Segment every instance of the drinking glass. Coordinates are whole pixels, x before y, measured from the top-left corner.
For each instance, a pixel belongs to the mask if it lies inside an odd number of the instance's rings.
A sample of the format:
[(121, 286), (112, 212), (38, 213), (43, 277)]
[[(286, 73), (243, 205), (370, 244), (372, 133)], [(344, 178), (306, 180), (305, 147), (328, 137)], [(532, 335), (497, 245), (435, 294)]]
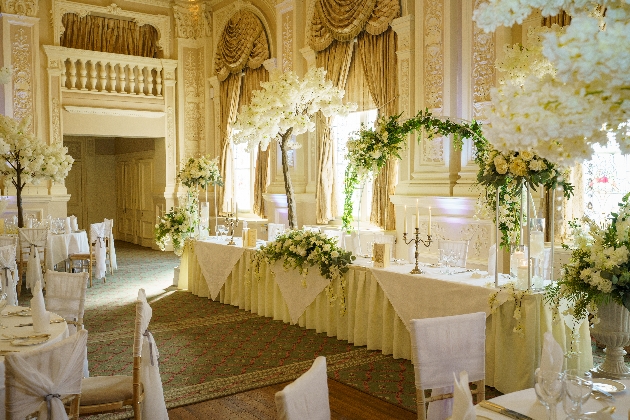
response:
[(439, 250), (440, 256), (440, 263), (446, 268), (441, 272), (448, 275), (452, 274), (451, 268), (456, 262), (458, 258), (457, 254), (454, 250), (443, 249)]
[(592, 376), (591, 372), (574, 369), (567, 369), (564, 373), (564, 386), (565, 396), (563, 400), (563, 407), (565, 412), (569, 417), (571, 419), (577, 419), (581, 418), (583, 405), (589, 398), (591, 394), (593, 386)]
[(547, 420), (556, 420), (557, 416), (556, 407), (558, 402), (560, 402), (564, 394), (563, 380), (564, 374), (553, 371), (541, 370), (539, 367), (535, 372), (535, 377), (536, 381), (535, 386), (535, 390), (538, 400), (547, 408)]
[(216, 229), (217, 231), (217, 235), (220, 237), (226, 234), (227, 234), (227, 227), (224, 225), (217, 225)]

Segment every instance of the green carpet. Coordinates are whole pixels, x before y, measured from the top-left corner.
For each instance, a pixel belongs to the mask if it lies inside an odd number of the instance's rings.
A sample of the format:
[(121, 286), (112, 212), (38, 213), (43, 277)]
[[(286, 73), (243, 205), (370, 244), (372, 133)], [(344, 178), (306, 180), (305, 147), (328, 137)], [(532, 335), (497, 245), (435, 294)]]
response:
[[(172, 287), (173, 268), (180, 262), (172, 253), (155, 251), (118, 241), (116, 245), (119, 270), (112, 275), (108, 274), (106, 283), (95, 281), (94, 286), (88, 290), (84, 323), (88, 332), (88, 357), (91, 375), (130, 375), (132, 370), (132, 340), (134, 317), (134, 303), (139, 288), (145, 288), (153, 313), (150, 329), (153, 333), (160, 353), (160, 368), (167, 407), (171, 408), (293, 380), (307, 370), (316, 356), (323, 355), (327, 357), (329, 375), (336, 380), (412, 411), (416, 410), (413, 365), (407, 360), (396, 360), (377, 351), (372, 351), (308, 330), (256, 315), (232, 306), (197, 297)], [(129, 413), (119, 413), (114, 415), (94, 416), (90, 418), (113, 419), (129, 417)]]

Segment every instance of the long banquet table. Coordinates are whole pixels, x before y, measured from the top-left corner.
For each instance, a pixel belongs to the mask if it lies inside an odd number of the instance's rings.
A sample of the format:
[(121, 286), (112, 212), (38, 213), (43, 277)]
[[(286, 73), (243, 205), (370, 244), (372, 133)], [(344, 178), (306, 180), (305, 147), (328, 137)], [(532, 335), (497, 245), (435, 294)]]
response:
[[(533, 372), (539, 363), (543, 334), (550, 330), (558, 342), (566, 349), (571, 345), (570, 330), (562, 321), (554, 322), (551, 310), (544, 305), (542, 293), (525, 295), (521, 303), (522, 333), (514, 332), (516, 322), (514, 315), (515, 303), (504, 293), (498, 297), (504, 303), (492, 314), (487, 300), (495, 290), (489, 277), (474, 278), (470, 272), (453, 275), (440, 274), (440, 269), (424, 267), (426, 274), (410, 275), (411, 264), (389, 266), (386, 270), (373, 268), (368, 261), (357, 261), (344, 276), (347, 313), (342, 315), (339, 298), (332, 305), (323, 289), (328, 282), (312, 268), (306, 279), (307, 288), (302, 286), (302, 278), (297, 272), (284, 270), (279, 262), (272, 267), (262, 266), (258, 276), (252, 266), (253, 249), (231, 246), (216, 240), (194, 241), (184, 251), (180, 267), (179, 287), (201, 297), (208, 297), (265, 316), (306, 327), (369, 349), (379, 350), (396, 358), (411, 359), (411, 345), (408, 325), (411, 319), (445, 316), (482, 311), (487, 313), (486, 340), (486, 384), (506, 393), (532, 387), (534, 383)], [(577, 340), (578, 356), (570, 360), (569, 364), (587, 368), (592, 367), (592, 353), (589, 339)], [(584, 322), (579, 328), (581, 337), (589, 337), (588, 324)], [(341, 281), (333, 283), (335, 294), (340, 295)]]

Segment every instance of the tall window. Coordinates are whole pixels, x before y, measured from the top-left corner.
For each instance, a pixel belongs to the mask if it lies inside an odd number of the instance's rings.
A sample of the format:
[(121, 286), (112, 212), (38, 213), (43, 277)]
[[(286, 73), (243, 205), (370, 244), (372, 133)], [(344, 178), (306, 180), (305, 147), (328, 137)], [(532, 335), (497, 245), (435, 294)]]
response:
[(234, 162), (234, 200), (238, 203), (239, 213), (252, 213), (252, 206), (254, 193), (253, 189), (255, 174), (255, 164), (257, 152), (256, 150), (251, 153), (247, 151), (247, 143), (236, 144), (233, 146)]
[(584, 195), (584, 214), (599, 223), (605, 222), (609, 214), (617, 209), (623, 195), (630, 190), (630, 155), (622, 155), (616, 143), (611, 141), (606, 147), (595, 147), (596, 152), (593, 159), (583, 163)]
[[(343, 188), (343, 182), (346, 168), (348, 163), (346, 159), (347, 149), (346, 144), (349, 138), (352, 138), (354, 133), (358, 131), (362, 123), (369, 127), (373, 127), (378, 114), (376, 109), (351, 113), (345, 118), (338, 116), (334, 118), (332, 126), (332, 131), (335, 149), (334, 165), (335, 169), (335, 186), (336, 200), (338, 216), (340, 217), (343, 212), (344, 193)], [(370, 217), (372, 193), (372, 182), (367, 181), (361, 195), (361, 190), (356, 190), (353, 199), (354, 220), (359, 220), (359, 209), (362, 222), (368, 222)]]

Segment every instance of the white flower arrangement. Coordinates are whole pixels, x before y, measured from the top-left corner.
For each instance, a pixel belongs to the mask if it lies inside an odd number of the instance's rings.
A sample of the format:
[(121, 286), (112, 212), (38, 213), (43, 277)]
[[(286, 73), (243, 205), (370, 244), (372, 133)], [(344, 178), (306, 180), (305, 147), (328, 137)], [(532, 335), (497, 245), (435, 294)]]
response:
[[(593, 156), (592, 144), (606, 145), (611, 137), (615, 138), (623, 154), (630, 153), (630, 131), (628, 127), (630, 108), (630, 73), (626, 70), (630, 65), (630, 4), (625, 1), (620, 2), (603, 0), (594, 3), (584, 0), (562, 0), (547, 2), (536, 0), (491, 0), (480, 4), (474, 14), (474, 19), (481, 28), (490, 31), (501, 25), (509, 26), (519, 23), (535, 9), (540, 8), (544, 17), (566, 10), (572, 17), (571, 24), (562, 30), (541, 30), (531, 47), (517, 51), (504, 63), (515, 69), (522, 67), (521, 75), (514, 77), (507, 72), (508, 77), (503, 85), (492, 91), (492, 110), (489, 116), (489, 125), (484, 127), (484, 132), (496, 148), (502, 151), (528, 149), (561, 166), (567, 166)], [(605, 17), (600, 11), (606, 6)], [(593, 9), (594, 4), (601, 6)]]
[[(338, 299), (342, 315), (346, 310), (345, 281), (343, 275), (349, 270), (349, 266), (356, 258), (352, 253), (339, 248), (335, 239), (330, 238), (323, 234), (318, 232), (299, 230), (290, 230), (278, 236), (275, 240), (261, 247), (254, 256), (253, 261), (254, 271), (259, 274), (262, 261), (269, 265), (278, 260), (282, 260), (284, 269), (297, 270), (302, 276), (302, 286), (307, 287), (306, 278), (310, 266), (317, 266), (322, 277), (331, 280), (325, 290), (331, 303)], [(333, 285), (334, 280), (340, 280), (341, 293), (338, 297), (334, 292)]]
[(501, 287), (489, 297), (489, 304), (492, 314), (496, 313), (496, 312), (500, 306), (509, 301), (513, 301), (515, 306), (513, 314), (513, 317), (516, 321), (515, 326), (512, 331), (524, 337), (524, 329), (522, 317), (522, 301), (524, 297), (531, 294), (531, 290), (528, 289), (524, 290), (516, 290), (514, 282), (509, 282)]
[(204, 189), (209, 185), (223, 185), (223, 183), (218, 165), (218, 158), (211, 159), (210, 157), (205, 155), (198, 158), (194, 158), (192, 157), (188, 159), (177, 174), (177, 178), (181, 183), (189, 188), (195, 188), (200, 187)]
[(164, 251), (169, 242), (172, 242), (174, 251), (177, 256), (181, 256), (187, 241), (194, 238), (199, 226), (198, 201), (195, 194), (188, 194), (187, 199), (183, 202), (181, 206), (173, 208), (163, 216), (159, 218), (158, 222), (155, 226), (155, 236), (156, 242), (159, 248)]
[(326, 71), (322, 68), (310, 68), (301, 80), (294, 72), (284, 72), (274, 71), (270, 73), (270, 80), (261, 84), (261, 89), (254, 92), (250, 105), (242, 108), (233, 127), (232, 141), (237, 144), (248, 143), (248, 151), (254, 150), (260, 145), (262, 150), (266, 150), (270, 142), (291, 129), (291, 135), (297, 135), (315, 130), (315, 121), (311, 118), (320, 110), (327, 118), (336, 115), (345, 116), (357, 106), (353, 104), (343, 104), (342, 99), (345, 92), (335, 87), (331, 81), (325, 78)]

